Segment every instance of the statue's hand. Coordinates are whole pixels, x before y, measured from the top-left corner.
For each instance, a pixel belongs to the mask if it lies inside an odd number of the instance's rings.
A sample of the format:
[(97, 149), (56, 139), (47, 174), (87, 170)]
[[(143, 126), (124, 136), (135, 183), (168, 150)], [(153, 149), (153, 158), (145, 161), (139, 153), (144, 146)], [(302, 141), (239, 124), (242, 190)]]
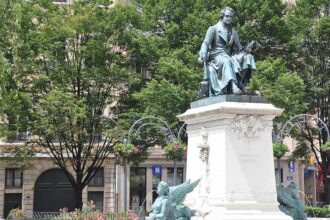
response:
[(252, 50), (250, 49), (252, 48), (248, 48), (248, 47), (244, 49), (244, 52), (248, 54), (250, 54)]
[(252, 40), (254, 41), (252, 41), (245, 47), (244, 52), (249, 54), (251, 53), (255, 53), (256, 51), (260, 46), (260, 44), (256, 41)]
[(209, 57), (208, 58), (208, 53), (204, 53), (200, 52), (198, 60), (199, 63), (203, 63), (207, 61)]

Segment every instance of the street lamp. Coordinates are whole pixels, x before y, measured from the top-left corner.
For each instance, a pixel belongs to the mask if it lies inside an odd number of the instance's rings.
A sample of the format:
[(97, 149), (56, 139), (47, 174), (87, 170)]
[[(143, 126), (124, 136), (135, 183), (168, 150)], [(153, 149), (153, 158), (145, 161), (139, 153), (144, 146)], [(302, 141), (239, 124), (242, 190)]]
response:
[[(153, 116), (147, 116), (149, 117), (145, 117), (141, 118), (133, 123), (129, 130), (126, 142), (127, 144), (132, 142), (132, 136), (136, 136), (140, 137), (140, 135), (143, 129), (146, 128), (154, 127), (164, 135), (164, 140), (166, 144), (169, 144), (179, 139), (184, 131), (184, 125), (180, 127), (178, 134), (178, 137), (175, 136), (172, 130), (167, 123), (163, 119)], [(127, 209), (127, 200), (126, 202), (127, 194), (127, 166), (125, 166), (125, 189), (124, 187), (125, 203), (124, 201), (125, 212)], [(177, 173), (177, 161), (174, 157), (174, 185), (176, 185)], [(149, 142), (149, 139), (145, 140)]]
[(321, 148), (322, 141), (321, 137), (323, 136), (323, 142), (328, 141), (330, 137), (328, 128), (325, 122), (324, 123), (321, 119), (314, 115), (306, 114), (301, 114), (293, 117), (288, 120), (280, 131), (280, 139), (282, 143), (284, 136), (292, 136), (293, 131), (297, 131), (297, 134), (301, 135), (306, 140), (310, 142), (310, 147), (318, 164), (322, 166), (324, 172), (328, 172), (328, 167), (324, 166), (319, 158), (318, 151), (322, 156), (323, 149), (318, 149), (314, 142), (315, 138), (320, 140), (319, 145)]

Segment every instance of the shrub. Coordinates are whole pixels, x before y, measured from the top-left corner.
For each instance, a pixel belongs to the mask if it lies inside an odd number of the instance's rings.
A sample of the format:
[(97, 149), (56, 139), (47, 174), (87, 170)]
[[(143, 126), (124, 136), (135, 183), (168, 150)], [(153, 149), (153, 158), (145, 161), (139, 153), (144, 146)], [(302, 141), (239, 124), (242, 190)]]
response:
[(180, 161), (182, 160), (186, 152), (187, 146), (185, 144), (180, 141), (175, 141), (173, 142), (168, 144), (164, 147), (164, 151), (167, 158)]
[(288, 146), (284, 144), (275, 142), (274, 144), (273, 142), (273, 153), (274, 157), (280, 158), (285, 155), (285, 153), (289, 151)]
[(326, 206), (322, 208), (318, 207), (305, 207), (305, 213), (310, 217), (330, 217), (330, 208), (327, 206)]
[(113, 155), (114, 153), (116, 163), (120, 165), (124, 165), (127, 163), (132, 162), (134, 165), (138, 164), (143, 161), (147, 158), (147, 152), (142, 147), (138, 146), (134, 146), (133, 144), (129, 143), (119, 143), (115, 145), (113, 149)]
[(111, 212), (103, 213), (95, 208), (95, 205), (93, 201), (91, 201), (87, 203), (87, 205), (82, 210), (76, 209), (72, 212), (68, 212), (67, 208), (60, 209), (60, 213), (61, 212), (59, 216), (53, 218), (52, 220), (133, 220), (138, 219), (136, 215), (134, 213), (128, 212), (116, 212), (118, 213)]
[(15, 219), (20, 220), (18, 219), (23, 219), (25, 218), (25, 214), (24, 211), (18, 208), (14, 208), (16, 209), (12, 209), (9, 214), (7, 218), (8, 219)]

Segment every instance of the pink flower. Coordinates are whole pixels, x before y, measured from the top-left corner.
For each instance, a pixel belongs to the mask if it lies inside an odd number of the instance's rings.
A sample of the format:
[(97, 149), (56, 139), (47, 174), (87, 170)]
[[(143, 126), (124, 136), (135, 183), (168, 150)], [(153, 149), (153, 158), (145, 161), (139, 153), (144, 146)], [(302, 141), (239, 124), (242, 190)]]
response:
[(117, 159), (119, 156), (119, 152), (115, 152), (114, 155)]
[(179, 144), (175, 144), (175, 148), (178, 149), (179, 148)]

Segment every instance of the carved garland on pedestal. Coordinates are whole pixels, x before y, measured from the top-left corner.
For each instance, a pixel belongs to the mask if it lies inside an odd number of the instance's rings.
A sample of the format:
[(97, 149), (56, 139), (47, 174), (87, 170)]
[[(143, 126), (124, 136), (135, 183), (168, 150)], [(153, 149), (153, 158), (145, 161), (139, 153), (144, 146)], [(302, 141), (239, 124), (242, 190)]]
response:
[(204, 170), (203, 173), (200, 184), (199, 185), (199, 190), (200, 202), (202, 203), (199, 203), (197, 209), (196, 207), (197, 215), (198, 216), (204, 219), (210, 212), (211, 211), (208, 200), (208, 196), (210, 192), (210, 180), (211, 182), (209, 175), (209, 161), (210, 147), (208, 141), (208, 133), (205, 127), (202, 127), (200, 133), (200, 134), (202, 138), (202, 143), (196, 147), (200, 148), (200, 154), (201, 166), (202, 164)]
[(255, 139), (255, 138), (259, 137), (260, 133), (260, 131), (264, 130), (266, 128), (266, 124), (264, 120), (259, 116), (251, 115), (240, 115), (236, 117), (235, 117), (232, 124), (231, 129), (234, 132), (238, 134), (241, 138), (245, 138), (249, 140)]
[(209, 152), (210, 150), (208, 142), (208, 133), (205, 127), (202, 127), (200, 133), (202, 137), (202, 143), (196, 147), (200, 148), (200, 156), (201, 162), (204, 170), (203, 172), (203, 176), (200, 185), (200, 193), (206, 194), (204, 193), (209, 193), (209, 187), (210, 189), (209, 182)]

